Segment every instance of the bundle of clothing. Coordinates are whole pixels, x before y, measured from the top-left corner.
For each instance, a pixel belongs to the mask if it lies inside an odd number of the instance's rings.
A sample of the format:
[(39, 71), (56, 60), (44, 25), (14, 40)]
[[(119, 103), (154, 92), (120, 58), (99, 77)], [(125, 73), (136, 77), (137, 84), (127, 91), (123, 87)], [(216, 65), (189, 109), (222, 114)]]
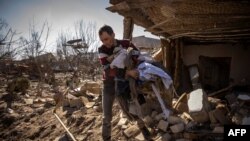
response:
[[(126, 106), (126, 110), (133, 114), (136, 114), (141, 117), (142, 115), (140, 111), (139, 105), (143, 103), (143, 101), (145, 102), (141, 96), (136, 90), (136, 86), (135, 85), (141, 84), (144, 82), (152, 82), (152, 88), (161, 106), (163, 112), (166, 118), (168, 117), (170, 112), (169, 111), (166, 107), (159, 93), (159, 90), (155, 87), (154, 83), (159, 77), (167, 90), (168, 89), (172, 86), (173, 81), (172, 80), (172, 79), (164, 69), (156, 62), (155, 62), (151, 56), (145, 53), (140, 53), (140, 52), (136, 50), (126, 49), (120, 47), (116, 47), (113, 52), (114, 56), (114, 60), (111, 62), (110, 67), (112, 68), (116, 68), (117, 70), (117, 75), (115, 79), (116, 83), (116, 94), (121, 97), (123, 101), (120, 103), (125, 103), (124, 106)], [(125, 70), (135, 69), (139, 72), (139, 76), (138, 80), (129, 80), (125, 79)], [(137, 105), (137, 111), (135, 107), (131, 108), (130, 109), (131, 105)], [(135, 65), (135, 59), (134, 61), (135, 57), (137, 62)]]

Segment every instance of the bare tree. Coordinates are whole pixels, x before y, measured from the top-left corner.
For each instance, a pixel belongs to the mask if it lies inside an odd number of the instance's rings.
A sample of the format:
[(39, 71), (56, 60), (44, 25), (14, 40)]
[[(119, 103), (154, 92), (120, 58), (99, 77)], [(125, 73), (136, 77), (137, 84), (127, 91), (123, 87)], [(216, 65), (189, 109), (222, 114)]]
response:
[[(49, 65), (47, 61), (48, 60), (42, 60), (38, 59), (38, 56), (45, 52), (45, 49), (47, 45), (47, 41), (49, 36), (50, 31), (50, 27), (47, 21), (44, 22), (40, 30), (37, 28), (35, 23), (34, 20), (33, 20), (31, 24), (29, 26), (29, 36), (28, 38), (22, 37), (20, 37), (20, 43), (23, 48), (23, 56), (24, 56), (31, 61), (32, 67), (38, 72), (39, 82), (37, 88), (37, 95), (40, 96), (41, 96), (42, 92), (42, 83), (46, 82), (44, 81), (46, 80), (51, 81), (47, 79), (54, 79), (54, 74)], [(32, 72), (35, 73), (37, 72)]]
[(34, 58), (42, 54), (44, 51), (46, 47), (48, 38), (50, 31), (50, 26), (49, 26), (47, 21), (44, 22), (41, 29), (39, 30), (36, 26), (33, 19), (33, 21), (29, 27), (29, 36), (28, 38), (22, 37), (20, 37), (20, 43), (22, 47), (23, 45), (23, 57)]
[(72, 80), (74, 76), (78, 76), (80, 70), (81, 71), (85, 73), (89, 71), (89, 72), (93, 72), (94, 67), (93, 63), (94, 64), (93, 60), (95, 56), (94, 56), (93, 52), (96, 52), (99, 44), (99, 40), (97, 35), (96, 24), (92, 22), (86, 23), (82, 20), (81, 20), (74, 23), (74, 29), (70, 30), (74, 32), (73, 33), (68, 31), (61, 31), (57, 39), (57, 54), (60, 58), (64, 59), (67, 64), (66, 66), (70, 67), (73, 71), (73, 75)]
[[(76, 38), (78, 38), (82, 39), (83, 42), (87, 44), (88, 48), (88, 51), (93, 51), (93, 52), (97, 51), (98, 43), (99, 45), (99, 40), (97, 35), (96, 24), (93, 22), (86, 23), (82, 20), (81, 20), (77, 22), (76, 21), (74, 28), (75, 26), (75, 34)], [(85, 51), (84, 49), (83, 52)]]
[(9, 27), (9, 26), (5, 20), (1, 18), (0, 19), (0, 59), (6, 58), (13, 59), (17, 54), (17, 47), (16, 49), (14, 45), (13, 47), (14, 42), (15, 44), (17, 40), (14, 40), (14, 36), (17, 35), (16, 31), (13, 31), (11, 27)]
[(67, 60), (71, 63), (69, 64), (74, 64), (74, 63), (78, 66), (81, 62), (82, 60), (90, 62), (88, 61), (93, 61), (93, 56), (91, 56), (89, 52), (96, 52), (99, 44), (99, 40), (96, 33), (96, 24), (92, 22), (86, 23), (82, 20), (80, 20), (74, 24), (74, 30), (73, 28), (74, 33), (66, 32), (61, 31), (57, 39), (57, 54), (59, 58), (63, 58)]

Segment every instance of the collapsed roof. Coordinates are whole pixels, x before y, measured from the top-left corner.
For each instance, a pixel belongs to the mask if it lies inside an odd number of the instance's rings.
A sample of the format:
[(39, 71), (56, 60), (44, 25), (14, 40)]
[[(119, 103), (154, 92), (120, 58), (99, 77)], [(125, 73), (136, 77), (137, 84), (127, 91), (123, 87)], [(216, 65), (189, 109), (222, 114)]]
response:
[(250, 38), (250, 2), (246, 0), (109, 0), (112, 5), (106, 9), (114, 13), (116, 12), (124, 17), (128, 17), (132, 18), (135, 24), (144, 27), (148, 31), (155, 35), (161, 36), (166, 38), (173, 39), (181, 37), (190, 41), (209, 42), (231, 42), (248, 41)]

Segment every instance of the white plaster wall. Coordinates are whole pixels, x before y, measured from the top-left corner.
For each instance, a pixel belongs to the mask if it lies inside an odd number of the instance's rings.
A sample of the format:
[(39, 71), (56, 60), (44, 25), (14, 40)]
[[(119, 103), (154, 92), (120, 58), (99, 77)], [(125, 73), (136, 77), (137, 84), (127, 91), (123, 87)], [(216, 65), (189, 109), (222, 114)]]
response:
[(198, 59), (200, 55), (212, 57), (232, 57), (231, 63), (231, 67), (230, 76), (232, 78), (237, 82), (244, 78), (248, 78), (247, 79), (250, 83), (250, 47), (249, 45), (235, 44), (236, 45), (230, 44), (214, 44), (212, 45), (193, 45), (185, 46), (184, 44), (183, 51), (183, 60), (186, 65), (198, 64)]

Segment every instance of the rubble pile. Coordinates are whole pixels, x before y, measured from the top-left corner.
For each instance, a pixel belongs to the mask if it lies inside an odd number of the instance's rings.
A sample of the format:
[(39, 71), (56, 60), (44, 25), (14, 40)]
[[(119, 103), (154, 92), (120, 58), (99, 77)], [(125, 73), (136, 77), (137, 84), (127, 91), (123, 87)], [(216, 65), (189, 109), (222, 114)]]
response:
[[(166, 106), (170, 113), (168, 117), (163, 113), (162, 108), (152, 88), (148, 85), (141, 89), (139, 101), (141, 108), (141, 117), (152, 135), (152, 139), (157, 141), (214, 140), (223, 140), (224, 125), (229, 124), (234, 124), (241, 125), (250, 124), (250, 112), (249, 104), (250, 98), (249, 94), (245, 92), (229, 91), (223, 93), (223, 97), (211, 96), (201, 89), (194, 90), (189, 93), (185, 93), (178, 97), (175, 95), (169, 96), (172, 91), (161, 89), (161, 84), (157, 84), (157, 88)], [(67, 133), (53, 114), (56, 104), (54, 99), (55, 93), (51, 85), (46, 84), (42, 84), (42, 94), (37, 96), (37, 88), (38, 82), (34, 80), (29, 80), (30, 85), (23, 95), (21, 91), (15, 93), (20, 98), (12, 100), (10, 105), (6, 105), (6, 95), (8, 95), (7, 86), (7, 79), (2, 76), (0, 80), (2, 84), (0, 90), (1, 95), (0, 108), (1, 113), (0, 116), (0, 140), (16, 140), (20, 139), (29, 140), (71, 140)], [(102, 111), (101, 98), (101, 93), (102, 85), (101, 81), (81, 80), (78, 87), (71, 89), (63, 97), (63, 106), (56, 110), (56, 113), (61, 119), (68, 129), (77, 140), (101, 140)], [(118, 141), (131, 140), (141, 141), (145, 140), (136, 123), (129, 121), (125, 114), (121, 110), (120, 106), (115, 102), (113, 110), (112, 131), (112, 140)], [(57, 79), (60, 85), (59, 91), (63, 93), (67, 89), (65, 85), (65, 74), (58, 73), (55, 78)]]

